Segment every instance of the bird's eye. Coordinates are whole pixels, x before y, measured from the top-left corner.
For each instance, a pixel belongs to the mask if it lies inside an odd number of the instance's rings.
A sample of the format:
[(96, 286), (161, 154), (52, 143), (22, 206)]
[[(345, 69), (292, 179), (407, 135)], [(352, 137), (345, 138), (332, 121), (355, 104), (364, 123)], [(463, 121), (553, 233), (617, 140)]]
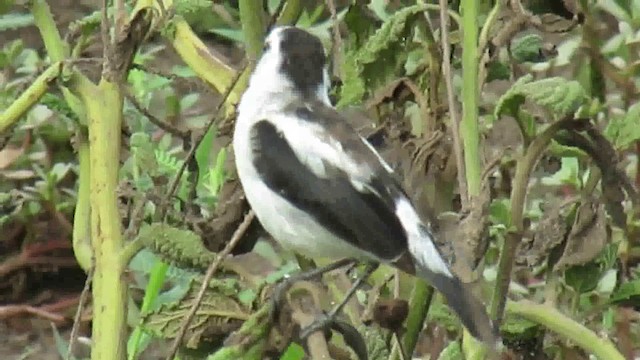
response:
[(263, 52), (267, 52), (270, 48), (270, 44), (269, 42), (265, 42), (263, 48)]

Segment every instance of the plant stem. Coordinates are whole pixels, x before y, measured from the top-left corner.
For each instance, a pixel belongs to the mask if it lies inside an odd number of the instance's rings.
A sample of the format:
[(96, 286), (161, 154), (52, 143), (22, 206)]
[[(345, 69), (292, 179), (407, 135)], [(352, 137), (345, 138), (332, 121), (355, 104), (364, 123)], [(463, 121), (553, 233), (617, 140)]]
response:
[(467, 181), (464, 155), (465, 151), (461, 142), (460, 125), (452, 81), (451, 67), (450, 63), (451, 55), (448, 37), (449, 30), (448, 26), (449, 22), (449, 17), (446, 11), (448, 5), (446, 0), (440, 0), (440, 17), (442, 26), (441, 33), (443, 56), (442, 69), (443, 67), (443, 74), (446, 86), (449, 109), (450, 125), (452, 130), (454, 147), (454, 153), (456, 161), (458, 184), (462, 206), (463, 208), (467, 208), (469, 198)]
[(0, 116), (0, 134), (17, 122), (26, 112), (30, 110), (32, 106), (36, 104), (49, 88), (49, 84), (55, 80), (60, 74), (63, 67), (63, 63), (59, 61), (54, 63), (48, 68), (14, 101), (10, 105)]
[(261, 1), (249, 0), (239, 0), (239, 12), (244, 38), (246, 56), (248, 60), (255, 61), (261, 53), (265, 29), (264, 26), (264, 15)]
[(516, 315), (545, 326), (549, 329), (570, 340), (588, 352), (603, 360), (624, 360), (623, 356), (616, 348), (612, 342), (599, 337), (593, 332), (581, 324), (566, 316), (551, 306), (534, 303), (530, 301), (523, 300), (517, 302), (509, 301), (507, 305), (507, 312), (511, 315)]
[(477, 20), (479, 15), (478, 10), (478, 0), (461, 0), (461, 6), (463, 26), (462, 61), (463, 84), (462, 93), (462, 110), (461, 133), (464, 149), (465, 169), (469, 199), (479, 195), (481, 188), (481, 165), (479, 143), (478, 116), (478, 59), (478, 25)]
[(409, 311), (406, 322), (406, 330), (402, 339), (404, 349), (410, 354), (412, 354), (417, 342), (420, 333), (423, 327), (423, 323), (426, 318), (434, 292), (434, 289), (422, 279), (416, 277), (414, 280), (414, 286), (409, 303)]
[(524, 229), (524, 212), (525, 200), (530, 174), (542, 154), (556, 133), (561, 129), (567, 126), (574, 119), (566, 118), (552, 124), (548, 127), (534, 139), (526, 150), (524, 157), (518, 161), (513, 182), (513, 187), (511, 195), (511, 227), (512, 231), (507, 234), (502, 248), (500, 252), (500, 256), (497, 273), (496, 284), (492, 298), (490, 317), (498, 323), (501, 322), (511, 277), (511, 272), (516, 249), (522, 237)]
[[(211, 85), (218, 91), (224, 91), (231, 83), (234, 73), (233, 69), (211, 54), (206, 46), (197, 36), (186, 21), (179, 19), (174, 19), (175, 30), (173, 38), (171, 39), (173, 47), (189, 67), (194, 70), (199, 77)], [(239, 99), (239, 94), (236, 99)]]
[(84, 271), (88, 273), (92, 265), (93, 251), (91, 247), (91, 224), (90, 219), (91, 215), (90, 206), (90, 162), (91, 164), (89, 145), (85, 134), (79, 132), (76, 138), (78, 149), (79, 172), (78, 181), (79, 185), (75, 211), (74, 216), (73, 233), (72, 238), (74, 254), (78, 263)]
[(39, 30), (49, 57), (54, 62), (62, 61), (68, 57), (69, 50), (67, 45), (63, 40), (54, 21), (53, 16), (47, 3), (45, 0), (33, 0), (31, 4), (31, 12), (34, 17), (34, 21)]
[(83, 78), (78, 78), (77, 88), (84, 103), (89, 121), (90, 171), (91, 239), (95, 257), (95, 268), (93, 288), (93, 331), (92, 360), (113, 360), (125, 358), (126, 312), (127, 285), (122, 277), (126, 266), (119, 256), (123, 245), (120, 218), (117, 206), (116, 192), (119, 168), (123, 97), (118, 84), (102, 80), (97, 86)]
[[(461, 199), (463, 204), (469, 205), (480, 193), (481, 189), (482, 164), (480, 156), (479, 139), (479, 128), (478, 124), (479, 118), (478, 110), (479, 104), (479, 75), (478, 32), (479, 2), (475, 0), (462, 0), (460, 7), (462, 14), (462, 28), (463, 32), (462, 49), (462, 74), (463, 78), (462, 97), (462, 116), (460, 132), (464, 146), (464, 172), (466, 181), (467, 199)], [(483, 359), (486, 353), (483, 344), (472, 337), (465, 328), (463, 335), (463, 350), (467, 359)]]
[(302, 5), (300, 0), (287, 0), (276, 22), (276, 25), (287, 25), (294, 24), (298, 19), (302, 10)]

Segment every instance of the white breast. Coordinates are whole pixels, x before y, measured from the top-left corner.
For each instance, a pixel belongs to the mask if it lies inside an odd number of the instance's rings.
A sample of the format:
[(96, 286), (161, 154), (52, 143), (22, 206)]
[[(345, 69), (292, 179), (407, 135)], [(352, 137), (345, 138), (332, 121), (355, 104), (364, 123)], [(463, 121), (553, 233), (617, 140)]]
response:
[[(285, 247), (307, 256), (316, 257), (342, 258), (346, 257), (361, 258), (372, 258), (370, 255), (342, 240), (337, 238), (304, 212), (292, 205), (282, 197), (267, 187), (261, 180), (259, 175), (252, 162), (253, 156), (251, 152), (250, 135), (250, 129), (258, 121), (263, 119), (278, 108), (278, 102), (284, 100), (275, 94), (271, 94), (269, 101), (260, 101), (254, 94), (247, 92), (243, 97), (240, 106), (233, 139), (233, 144), (238, 175), (248, 201), (262, 225), (273, 238)], [(261, 108), (249, 106), (248, 104), (270, 104)]]

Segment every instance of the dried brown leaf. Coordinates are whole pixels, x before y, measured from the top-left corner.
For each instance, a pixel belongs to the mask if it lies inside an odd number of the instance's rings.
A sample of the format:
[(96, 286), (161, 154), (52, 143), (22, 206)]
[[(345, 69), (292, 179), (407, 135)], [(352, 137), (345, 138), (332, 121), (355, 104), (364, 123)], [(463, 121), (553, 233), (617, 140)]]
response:
[(567, 239), (563, 254), (555, 265), (554, 270), (561, 270), (569, 266), (582, 265), (591, 261), (599, 255), (608, 241), (608, 235), (606, 227), (606, 218), (604, 206), (598, 202), (594, 201), (586, 201), (581, 204), (576, 213), (575, 220)]
[(536, 266), (540, 264), (545, 260), (552, 250), (563, 244), (567, 235), (568, 229), (564, 216), (561, 213), (561, 207), (558, 205), (544, 212), (543, 218), (538, 222), (536, 230), (531, 240), (521, 244), (517, 261), (520, 264), (525, 264), (528, 266)]
[(24, 147), (16, 148), (8, 146), (0, 151), (0, 170), (4, 169), (8, 167), (16, 161), (24, 152)]

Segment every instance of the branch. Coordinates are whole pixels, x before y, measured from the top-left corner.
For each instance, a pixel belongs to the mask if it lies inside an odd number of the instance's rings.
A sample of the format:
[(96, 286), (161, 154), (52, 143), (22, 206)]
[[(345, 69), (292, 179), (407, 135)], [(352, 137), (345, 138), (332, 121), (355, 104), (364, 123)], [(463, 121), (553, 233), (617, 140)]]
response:
[(496, 284), (492, 298), (490, 317), (498, 323), (500, 323), (502, 319), (508, 291), (513, 263), (517, 247), (523, 235), (524, 227), (524, 220), (523, 216), (524, 212), (525, 200), (530, 175), (538, 160), (543, 153), (554, 136), (558, 131), (570, 125), (574, 120), (571, 116), (554, 123), (548, 127), (532, 141), (523, 158), (518, 161), (514, 178), (511, 196), (511, 226), (514, 230), (507, 235), (501, 250), (497, 273)]
[(63, 63), (60, 61), (56, 61), (39, 76), (35, 80), (17, 99), (13, 101), (7, 109), (0, 116), (0, 133), (3, 132), (14, 124), (34, 106), (48, 90), (51, 83), (56, 80), (62, 71), (63, 67)]
[(197, 296), (189, 312), (184, 319), (177, 335), (165, 360), (173, 360), (176, 354), (189, 325), (202, 301), (205, 293), (208, 288), (210, 280), (224, 259), (228, 256), (244, 234), (255, 217), (254, 211), (250, 211), (245, 217), (242, 223), (240, 224), (229, 242), (219, 254), (215, 261), (210, 265), (204, 277)]
[(509, 301), (507, 305), (507, 312), (511, 315), (516, 315), (545, 326), (550, 330), (570, 340), (583, 349), (588, 352), (603, 360), (624, 360), (623, 355), (619, 352), (611, 341), (600, 337), (583, 325), (566, 316), (553, 307), (547, 305), (534, 303), (526, 300), (515, 302)]

